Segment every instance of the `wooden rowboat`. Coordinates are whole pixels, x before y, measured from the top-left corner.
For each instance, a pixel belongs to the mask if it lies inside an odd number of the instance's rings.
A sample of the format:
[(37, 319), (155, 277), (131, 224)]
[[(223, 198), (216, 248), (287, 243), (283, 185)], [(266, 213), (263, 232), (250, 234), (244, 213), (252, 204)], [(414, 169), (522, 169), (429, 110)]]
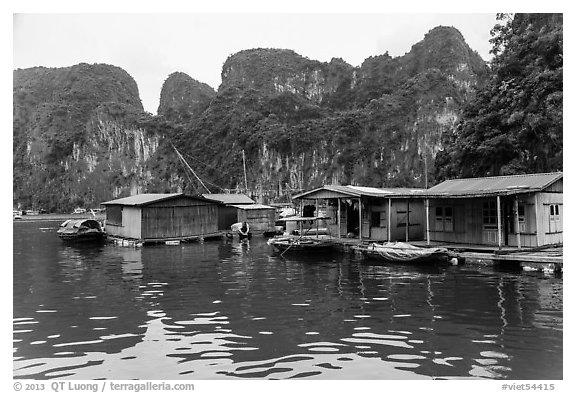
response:
[(266, 242), (273, 247), (274, 251), (285, 253), (286, 252), (302, 253), (303, 252), (322, 252), (331, 251), (334, 247), (334, 243), (327, 240), (310, 237), (286, 236), (282, 237), (278, 237), (270, 239)]

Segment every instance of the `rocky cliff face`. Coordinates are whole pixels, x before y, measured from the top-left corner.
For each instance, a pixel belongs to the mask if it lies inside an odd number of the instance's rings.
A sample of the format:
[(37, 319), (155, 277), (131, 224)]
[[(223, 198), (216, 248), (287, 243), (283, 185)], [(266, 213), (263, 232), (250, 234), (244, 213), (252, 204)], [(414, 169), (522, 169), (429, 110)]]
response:
[(68, 211), (77, 205), (95, 207), (101, 202), (123, 194), (143, 189), (153, 176), (145, 166), (154, 155), (159, 143), (160, 136), (139, 126), (143, 118), (150, 117), (143, 110), (136, 83), (125, 71), (113, 66), (80, 64), (76, 66), (60, 69), (35, 68), (14, 71), (14, 158), (14, 201), (28, 208), (42, 208), (52, 211)]
[(286, 92), (298, 95), (315, 103), (321, 103), (326, 96), (333, 93), (343, 84), (349, 83), (348, 79), (352, 73), (353, 68), (340, 59), (334, 59), (329, 63), (323, 63), (305, 58), (291, 50), (281, 49), (252, 49), (239, 52), (229, 57), (222, 68), (222, 88), (238, 87), (242, 89), (255, 89), (266, 95), (272, 96)]
[(339, 59), (324, 63), (305, 58), (289, 50), (271, 49), (246, 50), (230, 56), (223, 67), (221, 84), (216, 98), (198, 122), (189, 124), (187, 128), (190, 132), (203, 134), (202, 146), (192, 143), (187, 146), (188, 152), (202, 158), (211, 157), (231, 163), (225, 169), (231, 174), (229, 186), (240, 185), (243, 179), (238, 160), (229, 154), (220, 155), (218, 149), (205, 148), (215, 141), (225, 144), (233, 153), (244, 149), (248, 155), (248, 175), (253, 187), (275, 193), (285, 189), (302, 190), (328, 183), (348, 183), (372, 186), (423, 186), (433, 181), (434, 156), (441, 147), (441, 134), (454, 131), (463, 104), (473, 92), (473, 88), (486, 77), (487, 67), (477, 53), (470, 49), (459, 32), (455, 28), (439, 27), (432, 30), (403, 57), (393, 58), (387, 54), (372, 57), (356, 68)]
[(462, 108), (476, 84), (481, 83), (487, 72), (486, 64), (467, 45), (459, 32), (452, 28), (439, 27), (432, 30), (404, 56), (395, 58), (386, 54), (367, 58), (360, 67), (354, 67), (339, 59), (324, 63), (305, 58), (288, 49), (255, 49), (242, 51), (229, 57), (222, 68), (222, 83), (217, 92), (181, 72), (169, 76), (162, 89), (158, 117), (145, 113), (139, 100), (136, 82), (124, 71), (114, 66), (82, 64), (64, 69), (37, 68), (14, 71), (14, 200), (26, 207), (66, 211), (78, 205), (89, 207), (106, 200), (139, 192), (203, 192), (193, 178), (186, 175), (171, 146), (176, 146), (213, 190), (243, 188), (244, 181), (242, 153), (245, 153), (249, 188), (270, 198), (326, 184), (355, 184), (369, 186), (424, 186), (427, 178), (431, 184), (435, 154), (441, 147), (441, 133), (453, 132)]

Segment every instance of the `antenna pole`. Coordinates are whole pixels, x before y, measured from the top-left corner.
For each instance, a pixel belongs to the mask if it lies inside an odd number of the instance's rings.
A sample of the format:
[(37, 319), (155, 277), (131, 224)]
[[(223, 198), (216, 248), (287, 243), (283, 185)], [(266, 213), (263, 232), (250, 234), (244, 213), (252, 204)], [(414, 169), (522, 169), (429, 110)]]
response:
[(246, 151), (242, 150), (243, 164), (244, 174), (245, 186), (246, 192), (248, 191), (247, 178), (246, 169), (245, 152)]

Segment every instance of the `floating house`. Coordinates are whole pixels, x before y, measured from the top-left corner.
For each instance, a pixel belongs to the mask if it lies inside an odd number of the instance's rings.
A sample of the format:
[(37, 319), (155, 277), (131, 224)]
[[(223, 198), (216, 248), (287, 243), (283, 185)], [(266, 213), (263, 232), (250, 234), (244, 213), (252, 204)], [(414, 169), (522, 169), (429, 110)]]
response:
[(520, 175), (447, 180), (427, 190), (425, 197), (428, 227), (426, 236), (428, 241), (434, 241), (495, 246), (530, 247), (536, 247), (563, 243), (563, 173), (543, 173)]
[(381, 188), (350, 186), (327, 185), (310, 191), (293, 196), (293, 201), (300, 204), (300, 211), (302, 216), (313, 216), (324, 215), (329, 218), (327, 222), (327, 229), (332, 236), (341, 237), (354, 237), (362, 240), (385, 241), (400, 241), (423, 240), (425, 231), (424, 206), (420, 196), (426, 190), (413, 188)]
[(218, 230), (225, 231), (229, 231), (231, 226), (235, 223), (239, 222), (238, 215), (238, 206), (252, 205), (256, 202), (244, 194), (203, 194), (202, 197), (219, 203), (218, 208)]
[(219, 236), (218, 227), (218, 202), (199, 197), (191, 196), (179, 193), (171, 194), (141, 194), (102, 203), (106, 208), (106, 223), (105, 228), (108, 235), (119, 238), (140, 240), (144, 242), (159, 242), (171, 240), (187, 240), (210, 237)]
[(249, 225), (250, 231), (255, 234), (271, 234), (275, 233), (276, 209), (275, 207), (259, 204), (253, 204), (251, 205), (233, 205), (237, 210), (237, 222), (245, 222)]
[(218, 229), (224, 231), (229, 231), (232, 225), (239, 222), (247, 222), (251, 233), (259, 234), (263, 233), (274, 232), (275, 230), (276, 211), (275, 207), (259, 204), (244, 194), (203, 194), (202, 196), (207, 199), (220, 202), (218, 209)]

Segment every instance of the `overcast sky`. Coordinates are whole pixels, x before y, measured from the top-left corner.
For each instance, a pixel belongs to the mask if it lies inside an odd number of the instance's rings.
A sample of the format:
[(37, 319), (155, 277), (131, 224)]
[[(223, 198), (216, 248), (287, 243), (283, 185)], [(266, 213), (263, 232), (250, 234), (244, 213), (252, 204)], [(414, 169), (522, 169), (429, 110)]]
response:
[(340, 57), (353, 66), (359, 66), (366, 58), (387, 52), (394, 57), (403, 55), (431, 29), (439, 25), (455, 27), (462, 33), (468, 45), (489, 61), (490, 30), (496, 22), (495, 13), (431, 14), (340, 13), (336, 14), (313, 13), (198, 13), (188, 12), (171, 14), (159, 13), (141, 14), (83, 13), (15, 13), (13, 20), (13, 40), (14, 68), (27, 68), (36, 66), (65, 67), (80, 63), (105, 63), (123, 68), (136, 80), (145, 110), (156, 115), (162, 84), (171, 72), (180, 71), (217, 89), (221, 82), (221, 69), (228, 56), (244, 49), (259, 48), (289, 48), (310, 59), (326, 62), (335, 57)]

